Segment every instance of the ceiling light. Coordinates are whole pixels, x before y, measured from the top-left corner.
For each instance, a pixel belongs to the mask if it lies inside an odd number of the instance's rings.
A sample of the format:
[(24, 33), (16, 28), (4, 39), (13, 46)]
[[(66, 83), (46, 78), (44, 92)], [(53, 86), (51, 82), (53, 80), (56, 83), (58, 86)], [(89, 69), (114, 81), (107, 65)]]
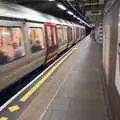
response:
[(58, 7), (62, 10), (66, 10), (67, 8), (63, 5), (59, 3), (58, 2), (57, 7)]
[(82, 23), (83, 23), (89, 27), (90, 27), (90, 25), (80, 18), (78, 17), (75, 18), (77, 19)]
[(68, 14), (72, 15), (74, 14), (70, 11), (67, 11)]
[(50, 1), (56, 1), (54, 0), (48, 0), (48, 1), (52, 2)]
[(77, 18), (78, 20), (82, 20), (78, 17)]
[(76, 15), (74, 15), (72, 16), (76, 18)]

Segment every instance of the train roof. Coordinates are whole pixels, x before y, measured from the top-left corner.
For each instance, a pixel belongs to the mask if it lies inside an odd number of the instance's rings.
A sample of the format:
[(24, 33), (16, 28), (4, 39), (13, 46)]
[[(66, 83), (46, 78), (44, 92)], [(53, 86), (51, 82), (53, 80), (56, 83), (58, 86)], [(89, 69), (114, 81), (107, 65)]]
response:
[(60, 24), (60, 22), (56, 17), (43, 13), (37, 11), (23, 6), (19, 5), (13, 3), (5, 2), (0, 1), (0, 17), (12, 18), (19, 19), (27, 20), (31, 21), (42, 22), (49, 22), (53, 23)]
[[(31, 21), (42, 22), (48, 22), (56, 24), (60, 24), (65, 25), (72, 26), (72, 22), (58, 18), (44, 13), (36, 11), (36, 10), (31, 9), (27, 7), (22, 6), (17, 4), (8, 2), (4, 2), (0, 1), (0, 17), (13, 18), (18, 19)], [(80, 26), (78, 25), (76, 24), (76, 26)]]
[(46, 17), (47, 17), (47, 14), (45, 18), (45, 15), (41, 13), (26, 7), (23, 7), (23, 6), (12, 3), (6, 2), (1, 2), (0, 0), (0, 15), (1, 17), (14, 18), (21, 19), (32, 20), (36, 21), (47, 22), (48, 21)]

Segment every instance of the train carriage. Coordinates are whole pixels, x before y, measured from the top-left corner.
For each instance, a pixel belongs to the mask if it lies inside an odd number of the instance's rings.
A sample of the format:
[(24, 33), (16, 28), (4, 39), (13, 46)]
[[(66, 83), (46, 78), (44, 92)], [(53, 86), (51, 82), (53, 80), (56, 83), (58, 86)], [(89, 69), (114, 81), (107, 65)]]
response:
[[(1, 90), (7, 86), (17, 81), (18, 79), (44, 64), (48, 64), (55, 60), (58, 54), (59, 54), (65, 50), (65, 49), (69, 49), (73, 44), (77, 42), (77, 37), (80, 37), (78, 30), (79, 29), (81, 29), (78, 24), (74, 25), (71, 22), (54, 17), (47, 14), (44, 14), (28, 8), (18, 5), (11, 3), (4, 2), (0, 2), (0, 77), (1, 75), (0, 84), (0, 90)], [(77, 31), (76, 29), (77, 26)]]
[(56, 25), (57, 24), (45, 23), (45, 29), (46, 37), (46, 41), (47, 45), (46, 43), (47, 48), (46, 59), (46, 63), (49, 63), (55, 59), (57, 55), (58, 45), (57, 33), (56, 35), (57, 32)]

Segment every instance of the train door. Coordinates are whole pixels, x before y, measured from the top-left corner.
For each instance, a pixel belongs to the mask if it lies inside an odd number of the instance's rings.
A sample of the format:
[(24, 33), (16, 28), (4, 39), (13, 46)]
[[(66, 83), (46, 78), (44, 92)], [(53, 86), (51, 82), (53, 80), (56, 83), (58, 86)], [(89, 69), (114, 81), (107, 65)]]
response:
[(75, 44), (77, 40), (76, 33), (76, 27), (74, 28), (75, 38)]
[(76, 30), (76, 26), (74, 29), (75, 39), (75, 44), (77, 41)]
[(79, 40), (83, 39), (82, 38), (82, 30), (83, 29), (79, 28)]
[(51, 62), (56, 58), (58, 49), (58, 44), (56, 26), (55, 24), (45, 23), (45, 28), (46, 38), (47, 50), (46, 63), (50, 63)]
[(64, 26), (63, 29), (63, 36), (65, 43), (65, 50), (68, 46), (68, 42), (69, 44), (68, 39), (68, 32), (67, 28), (68, 30), (67, 26)]
[(75, 30), (73, 26), (72, 30), (72, 34), (73, 44), (75, 44)]
[(73, 42), (72, 41), (72, 28), (70, 27), (68, 27), (68, 48), (70, 48), (71, 47)]
[(79, 28), (77, 26), (76, 31), (77, 43), (79, 40)]

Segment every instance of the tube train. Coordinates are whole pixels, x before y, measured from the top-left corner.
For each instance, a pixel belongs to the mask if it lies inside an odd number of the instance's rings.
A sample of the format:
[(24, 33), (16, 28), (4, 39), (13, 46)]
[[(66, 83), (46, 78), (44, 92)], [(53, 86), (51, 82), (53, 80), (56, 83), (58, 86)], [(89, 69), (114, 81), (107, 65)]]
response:
[(58, 54), (59, 54), (65, 50), (68, 49), (74, 44), (85, 37), (86, 36), (85, 27), (59, 18), (54, 17), (50, 15), (41, 13), (31, 9), (18, 5), (12, 3), (0, 2), (0, 89), (4, 88), (8, 85), (16, 81), (17, 79), (26, 74), (30, 71), (44, 64), (48, 64), (55, 60)]

